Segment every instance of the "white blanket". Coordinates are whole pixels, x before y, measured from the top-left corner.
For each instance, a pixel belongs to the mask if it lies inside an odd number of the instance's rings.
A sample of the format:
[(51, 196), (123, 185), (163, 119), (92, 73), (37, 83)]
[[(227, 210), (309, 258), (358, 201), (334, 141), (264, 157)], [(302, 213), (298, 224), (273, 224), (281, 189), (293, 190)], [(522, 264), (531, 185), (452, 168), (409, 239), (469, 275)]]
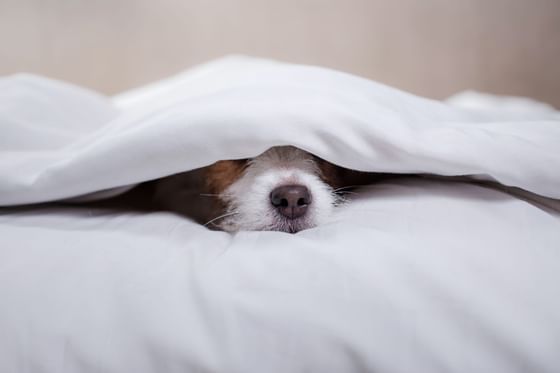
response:
[(210, 231), (186, 219), (166, 213), (118, 214), (96, 209), (8, 208), (0, 211), (0, 372), (419, 372), (556, 372), (560, 363), (560, 214), (555, 210), (560, 196), (560, 114), (548, 107), (523, 101), (507, 101), (469, 95), (453, 98), (453, 105), (421, 98), (350, 75), (325, 69), (235, 57), (216, 61), (154, 85), (118, 96), (113, 101), (79, 88), (33, 76), (10, 76), (0, 81), (0, 204), (5, 206), (72, 197), (131, 184), (206, 165), (217, 160), (253, 156), (274, 145), (293, 144), (340, 165), (366, 171), (417, 172), (444, 175), (471, 175), (515, 188), (504, 191), (466, 183), (410, 179), (367, 187), (325, 225), (293, 235), (275, 232), (242, 232), (235, 235)]

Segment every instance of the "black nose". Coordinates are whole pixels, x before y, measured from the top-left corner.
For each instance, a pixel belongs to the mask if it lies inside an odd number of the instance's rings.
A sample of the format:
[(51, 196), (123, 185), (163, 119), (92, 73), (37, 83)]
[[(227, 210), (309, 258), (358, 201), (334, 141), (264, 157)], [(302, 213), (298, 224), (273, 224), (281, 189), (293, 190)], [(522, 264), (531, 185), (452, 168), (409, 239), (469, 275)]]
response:
[(277, 209), (279, 213), (288, 218), (293, 219), (299, 218), (305, 214), (311, 202), (311, 196), (308, 189), (304, 186), (300, 185), (284, 185), (276, 188), (271, 192), (270, 197), (271, 204)]

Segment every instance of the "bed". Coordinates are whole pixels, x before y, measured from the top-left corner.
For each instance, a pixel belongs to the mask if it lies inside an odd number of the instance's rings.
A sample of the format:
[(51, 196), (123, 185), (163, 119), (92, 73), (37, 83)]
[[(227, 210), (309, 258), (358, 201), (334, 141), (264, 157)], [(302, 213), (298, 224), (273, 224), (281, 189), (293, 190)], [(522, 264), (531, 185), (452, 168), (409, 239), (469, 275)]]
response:
[[(173, 77), (111, 98), (76, 86), (32, 75), (17, 75), (0, 79), (0, 301), (0, 372), (547, 372), (558, 372), (560, 358), (560, 112), (531, 100), (464, 93), (444, 102), (425, 99), (365, 79), (329, 69), (234, 56), (207, 63)], [(274, 145), (295, 145), (336, 164), (364, 171), (422, 175), (385, 181), (362, 188), (326, 224), (294, 234), (275, 232), (240, 232), (236, 234), (214, 231), (172, 213), (116, 212), (95, 207), (51, 206), (44, 202), (80, 197), (94, 199), (117, 194), (140, 182), (208, 165), (217, 160), (251, 157)]]

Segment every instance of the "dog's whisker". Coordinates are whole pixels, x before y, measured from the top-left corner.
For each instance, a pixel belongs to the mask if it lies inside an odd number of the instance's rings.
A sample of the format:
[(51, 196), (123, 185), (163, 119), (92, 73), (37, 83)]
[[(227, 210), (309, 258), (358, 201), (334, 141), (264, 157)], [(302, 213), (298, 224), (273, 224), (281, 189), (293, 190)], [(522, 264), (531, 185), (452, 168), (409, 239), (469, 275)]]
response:
[(346, 191), (338, 191), (333, 193), (336, 193), (334, 194), (341, 195), (351, 194), (354, 195), (358, 195), (361, 193)]
[(200, 194), (199, 195), (199, 196), (208, 197), (215, 197), (219, 198), (220, 196), (220, 194), (214, 194), (202, 193)]
[(217, 220), (225, 218), (229, 216), (232, 216), (238, 214), (238, 212), (237, 211), (233, 211), (219, 216), (212, 219), (204, 224), (204, 226), (209, 226), (207, 225), (212, 224)]
[(351, 188), (355, 188), (361, 186), (359, 185), (347, 185), (349, 186), (345, 186), (334, 189), (333, 192), (338, 192), (345, 189)]

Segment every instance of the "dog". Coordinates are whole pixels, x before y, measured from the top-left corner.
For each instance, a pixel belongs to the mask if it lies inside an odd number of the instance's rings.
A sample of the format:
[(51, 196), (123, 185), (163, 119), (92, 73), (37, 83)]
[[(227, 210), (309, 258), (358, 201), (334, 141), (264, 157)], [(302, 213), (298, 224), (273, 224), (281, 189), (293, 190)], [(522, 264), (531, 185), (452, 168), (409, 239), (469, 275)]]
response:
[(171, 211), (189, 217), (210, 228), (233, 232), (244, 230), (264, 230), (294, 233), (320, 225), (328, 221), (335, 208), (346, 200), (346, 196), (352, 188), (379, 180), (385, 174), (375, 174), (356, 171), (337, 166), (301, 149), (291, 146), (276, 146), (253, 158), (234, 160), (223, 160), (203, 168), (166, 177), (150, 182), (151, 203), (155, 209)]

